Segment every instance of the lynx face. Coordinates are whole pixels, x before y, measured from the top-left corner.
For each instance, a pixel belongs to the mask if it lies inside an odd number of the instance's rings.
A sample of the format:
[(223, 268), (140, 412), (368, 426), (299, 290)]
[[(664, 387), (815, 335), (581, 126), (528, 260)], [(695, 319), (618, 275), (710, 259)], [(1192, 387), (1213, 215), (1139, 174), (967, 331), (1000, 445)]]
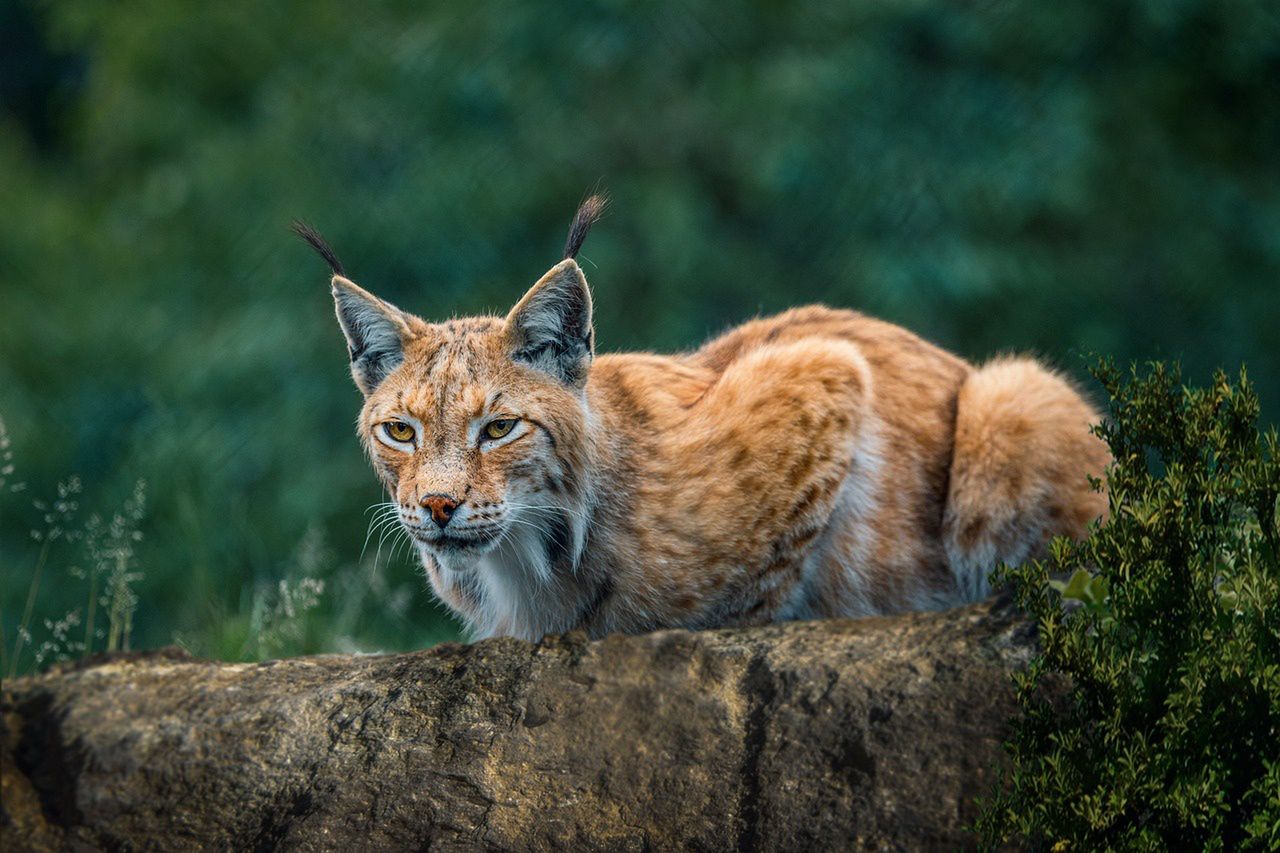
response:
[[(581, 463), (585, 415), (581, 386), (557, 373), (538, 367), (520, 355), (526, 328), (519, 313), (508, 319), (478, 318), (435, 325), (409, 318), (398, 365), (381, 381), (365, 374), (361, 357), (352, 362), (358, 385), (372, 386), (361, 412), (360, 430), (371, 460), (398, 508), (400, 522), (425, 557), (451, 572), (467, 572), (521, 527), (552, 531), (566, 548), (576, 549), (585, 530), (570, 523), (582, 496)], [(571, 261), (551, 273), (537, 288), (579, 285), (577, 266)], [(349, 283), (338, 282), (334, 288), (353, 299), (359, 298)]]
[(523, 527), (549, 538), (560, 554), (543, 552), (531, 568), (542, 571), (565, 551), (576, 562), (586, 533), (578, 506), (583, 499), (582, 462), (586, 414), (583, 390), (591, 357), (590, 295), (577, 263), (569, 258), (549, 271), (505, 318), (482, 317), (432, 324), (406, 313), (368, 293), (340, 274), (332, 278), (337, 315), (348, 340), (353, 378), (366, 397), (359, 421), (363, 443), (398, 511), (399, 520), (431, 568), (461, 574), (475, 569), (486, 555), (515, 540)]

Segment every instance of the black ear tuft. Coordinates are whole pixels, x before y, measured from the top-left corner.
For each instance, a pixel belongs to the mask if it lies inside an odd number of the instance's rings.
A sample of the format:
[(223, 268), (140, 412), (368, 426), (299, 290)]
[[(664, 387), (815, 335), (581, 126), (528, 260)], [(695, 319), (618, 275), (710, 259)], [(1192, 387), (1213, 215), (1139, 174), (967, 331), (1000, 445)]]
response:
[(335, 275), (345, 276), (345, 271), (341, 262), (337, 257), (334, 251), (319, 233), (308, 224), (300, 220), (294, 220), (291, 225), (291, 230), (309, 244), (327, 263)]
[(607, 197), (603, 194), (593, 194), (584, 200), (579, 207), (572, 222), (566, 241), (563, 258), (568, 259), (576, 258), (593, 224), (601, 218), (608, 203)]

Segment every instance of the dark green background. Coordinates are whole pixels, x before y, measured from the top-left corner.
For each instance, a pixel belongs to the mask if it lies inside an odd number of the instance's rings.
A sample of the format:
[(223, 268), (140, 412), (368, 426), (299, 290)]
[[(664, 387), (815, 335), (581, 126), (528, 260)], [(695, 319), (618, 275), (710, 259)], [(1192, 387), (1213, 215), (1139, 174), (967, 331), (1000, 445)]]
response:
[[(299, 570), (291, 554), (312, 529), (328, 551), (302, 562), (330, 586), (293, 651), (414, 648), (454, 633), (404, 556), (355, 569), (377, 487), (352, 433), (359, 398), (349, 379), (321, 262), (286, 232), (291, 217), (308, 218), (331, 239), (356, 280), (426, 318), (505, 309), (558, 256), (564, 230), (581, 195), (599, 181), (615, 202), (582, 253), (596, 296), (602, 350), (686, 348), (749, 316), (815, 300), (858, 308), (904, 324), (968, 357), (1031, 350), (1080, 375), (1088, 353), (1183, 359), (1191, 379), (1247, 361), (1271, 421), (1280, 409), (1280, 94), (1280, 14), (1270, 1), (712, 3), (705, 0), (583, 3), (19, 2), (0, 2), (0, 404), (25, 492), (0, 496), (4, 634), (11, 639), (34, 561), (32, 501), (74, 472), (85, 480), (82, 512), (108, 512), (144, 477), (151, 498), (140, 547), (136, 645), (168, 643), (176, 632), (203, 653), (242, 656), (253, 593)], [(51, 562), (36, 612), (59, 617), (85, 598), (65, 569), (81, 558), (69, 547)]]

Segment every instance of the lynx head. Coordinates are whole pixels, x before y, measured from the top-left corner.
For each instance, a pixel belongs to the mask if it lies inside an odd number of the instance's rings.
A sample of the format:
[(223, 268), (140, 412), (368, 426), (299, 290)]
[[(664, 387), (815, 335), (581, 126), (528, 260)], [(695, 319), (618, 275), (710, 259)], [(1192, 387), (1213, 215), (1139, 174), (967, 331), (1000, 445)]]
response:
[(603, 212), (604, 200), (594, 196), (583, 203), (573, 221), (563, 259), (540, 278), (505, 317), (477, 317), (432, 323), (399, 309), (352, 282), (324, 240), (306, 225), (295, 224), (295, 230), (321, 254), (333, 269), (332, 288), (338, 321), (347, 341), (352, 376), (364, 399), (357, 428), (372, 462), (396, 506), (400, 521), (429, 565), (453, 572), (471, 572), (489, 554), (520, 531), (535, 530), (543, 553), (529, 560), (535, 571), (546, 573), (562, 558), (576, 564), (586, 538), (581, 505), (585, 501), (586, 383), (593, 356), (592, 301), (584, 275), (574, 259), (588, 230)]

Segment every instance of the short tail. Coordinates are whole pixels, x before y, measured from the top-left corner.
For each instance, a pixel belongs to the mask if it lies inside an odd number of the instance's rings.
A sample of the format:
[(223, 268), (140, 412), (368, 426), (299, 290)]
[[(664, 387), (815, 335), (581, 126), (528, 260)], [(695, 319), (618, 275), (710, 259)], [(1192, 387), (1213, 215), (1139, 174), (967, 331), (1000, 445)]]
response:
[(999, 563), (1016, 564), (1044, 556), (1048, 540), (1059, 535), (1082, 538), (1090, 522), (1105, 515), (1108, 499), (1089, 485), (1087, 475), (1100, 477), (1111, 458), (1105, 444), (1088, 430), (1101, 419), (1071, 383), (1030, 358), (1006, 357), (996, 359), (973, 372), (962, 385), (958, 398), (954, 451), (943, 535), (948, 559), (961, 594), (972, 601), (989, 594), (989, 574)]

